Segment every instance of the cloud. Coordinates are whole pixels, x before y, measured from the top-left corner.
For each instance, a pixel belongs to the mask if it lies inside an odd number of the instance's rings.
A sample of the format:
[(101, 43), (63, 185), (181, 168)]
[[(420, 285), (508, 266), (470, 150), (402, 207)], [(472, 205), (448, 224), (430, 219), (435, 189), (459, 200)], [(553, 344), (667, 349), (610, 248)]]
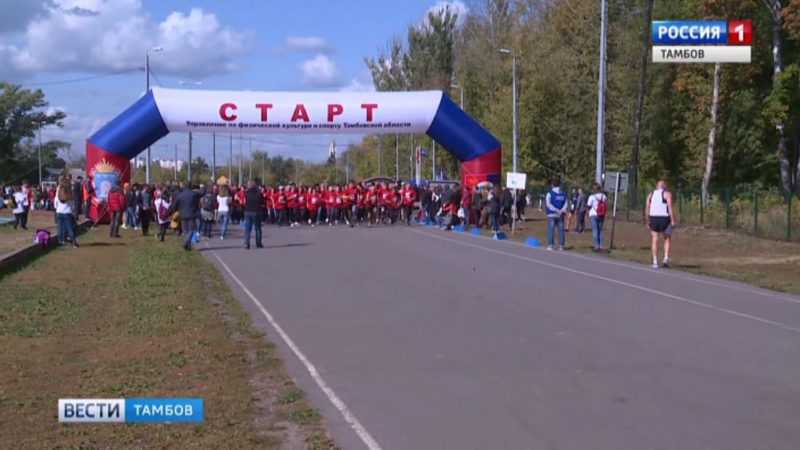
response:
[(453, 14), (457, 14), (457, 27), (462, 26), (469, 11), (469, 9), (463, 1), (459, 0), (442, 0), (427, 10), (423, 19), (423, 24), (428, 25), (428, 16), (432, 13), (436, 14), (448, 10)]
[(36, 17), (45, 12), (45, 1), (22, 0), (0, 0), (0, 11), (3, 11), (0, 15), (0, 33), (7, 32), (14, 32), (24, 30), (26, 24)]
[(314, 36), (289, 36), (286, 40), (286, 48), (291, 51), (300, 51), (320, 53), (330, 53), (334, 50), (323, 38)]
[(305, 61), (301, 64), (301, 68), (303, 76), (303, 80), (306, 85), (313, 87), (333, 87), (339, 85), (339, 77), (338, 70), (334, 61), (324, 54), (318, 54), (313, 58)]
[(351, 79), (349, 83), (339, 88), (340, 91), (347, 92), (374, 92), (375, 88), (370, 74), (367, 70), (359, 76)]
[(44, 6), (45, 13), (36, 17), (28, 23), (20, 44), (0, 46), (0, 60), (10, 62), (5, 70), (12, 73), (71, 72), (103, 73), (138, 69), (143, 66), (145, 51), (155, 46), (164, 47), (164, 53), (151, 57), (152, 68), (156, 73), (192, 77), (203, 77), (222, 72), (231, 72), (236, 68), (235, 59), (247, 52), (248, 36), (222, 26), (215, 15), (194, 7), (188, 13), (173, 12), (160, 22), (154, 21), (142, 8), (141, 0), (54, 0)]
[(70, 143), (71, 147), (64, 156), (68, 159), (73, 159), (84, 154), (85, 143), (86, 139), (103, 126), (108, 120), (91, 114), (82, 114), (69, 111), (66, 107), (49, 107), (47, 111), (49, 113), (57, 111), (62, 111), (67, 114), (63, 122), (63, 127), (50, 126), (43, 129), (42, 134), (43, 140), (60, 140)]

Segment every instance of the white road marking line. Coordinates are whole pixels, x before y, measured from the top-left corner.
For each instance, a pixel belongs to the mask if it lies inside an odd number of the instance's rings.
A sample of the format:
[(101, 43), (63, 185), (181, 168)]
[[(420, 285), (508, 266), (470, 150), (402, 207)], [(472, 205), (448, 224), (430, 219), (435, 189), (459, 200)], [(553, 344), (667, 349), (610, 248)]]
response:
[(229, 276), (233, 279), (262, 313), (286, 344), (305, 367), (318, 386), (324, 393), (337, 410), (341, 413), (345, 420), (366, 446), (370, 450), (381, 450), (381, 447), (345, 404), (321, 376), (316, 368), (282, 328), (268, 311), (216, 253), (213, 254), (227, 272)]
[[(797, 304), (800, 304), (800, 299), (793, 298), (788, 294), (767, 291), (745, 286), (736, 285), (734, 280), (728, 283), (722, 282), (717, 282), (696, 277), (686, 273), (671, 271), (663, 271), (658, 273), (658, 276), (666, 275), (675, 278), (697, 282), (703, 284), (711, 285), (744, 292)], [(578, 254), (574, 252), (564, 252), (562, 255), (605, 264), (632, 269), (645, 272), (654, 273), (652, 269), (632, 262), (629, 263), (614, 261), (608, 258), (596, 257)], [(500, 241), (509, 244), (543, 252), (544, 248), (534, 248), (520, 242), (508, 239)], [(492, 240), (489, 236), (476, 236), (485, 239)]]
[(560, 265), (546, 262), (508, 252), (473, 244), (450, 238), (443, 237), (420, 231), (411, 229), (410, 231), (431, 238), (454, 243), (460, 245), (480, 249), (488, 252), (502, 255), (569, 272), (623, 286), (669, 299), (693, 305), (715, 311), (754, 321), (773, 326), (788, 331), (800, 334), (800, 328), (793, 327), (789, 325), (760, 317), (725, 308), (718, 307), (713, 305), (667, 293), (619, 280), (602, 276)]

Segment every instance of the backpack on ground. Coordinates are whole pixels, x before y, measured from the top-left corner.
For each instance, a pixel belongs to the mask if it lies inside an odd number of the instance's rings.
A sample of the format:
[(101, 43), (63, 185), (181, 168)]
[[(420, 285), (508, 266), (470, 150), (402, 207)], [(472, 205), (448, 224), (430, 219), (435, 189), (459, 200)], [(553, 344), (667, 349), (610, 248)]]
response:
[(50, 236), (50, 232), (46, 230), (42, 229), (37, 229), (34, 234), (34, 238), (33, 243), (41, 245), (43, 248), (49, 246)]
[(607, 200), (605, 196), (602, 196), (598, 201), (596, 208), (596, 212), (597, 216), (602, 218), (606, 216), (608, 208), (608, 205)]

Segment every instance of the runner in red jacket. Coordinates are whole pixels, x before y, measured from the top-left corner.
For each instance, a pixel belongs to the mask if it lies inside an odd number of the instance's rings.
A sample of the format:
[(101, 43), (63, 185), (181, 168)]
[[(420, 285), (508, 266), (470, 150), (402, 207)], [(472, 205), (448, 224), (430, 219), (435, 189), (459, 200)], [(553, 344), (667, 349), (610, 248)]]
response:
[(234, 208), (234, 213), (232, 217), (232, 221), (237, 224), (243, 219), (243, 211), (245, 203), (245, 191), (242, 187), (238, 187), (234, 196), (234, 200), (233, 204)]
[(403, 187), (400, 193), (402, 200), (402, 211), (403, 219), (407, 225), (410, 225), (414, 203), (416, 201), (417, 195), (416, 189), (406, 182)]
[(314, 186), (307, 198), (307, 207), (309, 214), (308, 223), (312, 226), (321, 224), (320, 222), (324, 205), (323, 199), (318, 186)]
[(281, 226), (288, 224), (288, 216), (287, 209), (288, 201), (284, 186), (279, 186), (278, 189), (273, 198), (278, 216), (278, 225)]
[(394, 214), (398, 206), (397, 198), (398, 196), (397, 192), (390, 186), (386, 186), (381, 192), (380, 202), (382, 206), (381, 209), (381, 222), (385, 222), (387, 218), (391, 224), (394, 224), (396, 216)]
[(351, 183), (341, 191), (340, 196), (341, 198), (340, 213), (343, 220), (346, 223), (351, 227), (353, 227), (352, 207), (355, 200), (355, 185)]
[(297, 191), (297, 195), (295, 213), (295, 222), (298, 227), (300, 222), (304, 222), (306, 217), (306, 212), (307, 194), (308, 196), (307, 188), (301, 185)]
[(297, 200), (298, 194), (295, 185), (289, 185), (285, 190), (287, 201), (286, 207), (287, 209), (287, 216), (289, 221), (290, 227), (294, 227), (298, 225), (297, 220), (295, 217), (295, 211), (297, 207)]
[(120, 238), (119, 231), (123, 213), (127, 207), (127, 203), (125, 195), (118, 186), (113, 186), (107, 196), (108, 209), (111, 215), (110, 233), (110, 237)]
[(379, 217), (379, 207), (380, 209), (379, 200), (380, 198), (378, 188), (374, 185), (370, 185), (365, 195), (365, 199), (364, 201), (366, 213), (367, 214), (368, 226), (375, 224), (377, 224)]
[(340, 202), (339, 195), (335, 191), (336, 186), (330, 186), (325, 194), (324, 198), (326, 209), (326, 222), (329, 226), (333, 226), (338, 218), (337, 201), (338, 197)]

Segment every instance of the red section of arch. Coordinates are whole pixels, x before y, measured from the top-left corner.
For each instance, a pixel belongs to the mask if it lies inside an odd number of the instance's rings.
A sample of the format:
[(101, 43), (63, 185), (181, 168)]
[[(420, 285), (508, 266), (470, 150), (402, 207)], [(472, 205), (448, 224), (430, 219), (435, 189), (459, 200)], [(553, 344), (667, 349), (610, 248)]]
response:
[(462, 185), (466, 187), (472, 188), (479, 183), (485, 181), (489, 181), (496, 185), (500, 183), (501, 179), (502, 161), (502, 150), (498, 148), (470, 161), (465, 161), (461, 163), (462, 181)]
[[(119, 177), (119, 182), (123, 184), (130, 181), (131, 175), (131, 169), (130, 162), (127, 158), (109, 152), (87, 141), (86, 148), (86, 172), (93, 186), (94, 182), (95, 169), (100, 165), (109, 165), (115, 168)], [(106, 208), (105, 200), (98, 198), (92, 193), (89, 209), (89, 217), (96, 223), (108, 223), (110, 218)]]

